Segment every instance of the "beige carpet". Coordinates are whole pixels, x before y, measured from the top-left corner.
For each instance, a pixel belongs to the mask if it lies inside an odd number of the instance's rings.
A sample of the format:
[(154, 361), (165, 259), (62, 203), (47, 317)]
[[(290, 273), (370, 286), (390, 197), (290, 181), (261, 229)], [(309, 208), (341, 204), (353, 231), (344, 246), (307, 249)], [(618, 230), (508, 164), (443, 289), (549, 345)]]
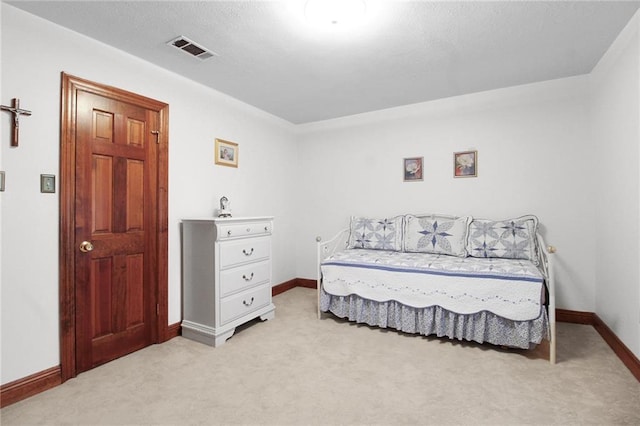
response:
[(409, 335), (356, 325), (325, 315), (321, 321), (315, 318), (315, 290), (296, 288), (274, 298), (277, 318), (266, 322), (255, 321), (243, 327), (224, 345), (216, 349), (182, 338), (176, 338), (164, 344), (153, 346), (80, 375), (58, 387), (0, 410), (2, 425), (63, 424), (91, 425), (96, 424), (302, 424), (342, 425), (361, 424), (563, 424), (640, 424), (640, 385), (591, 326), (559, 323), (558, 365), (552, 366), (535, 354), (454, 341)]

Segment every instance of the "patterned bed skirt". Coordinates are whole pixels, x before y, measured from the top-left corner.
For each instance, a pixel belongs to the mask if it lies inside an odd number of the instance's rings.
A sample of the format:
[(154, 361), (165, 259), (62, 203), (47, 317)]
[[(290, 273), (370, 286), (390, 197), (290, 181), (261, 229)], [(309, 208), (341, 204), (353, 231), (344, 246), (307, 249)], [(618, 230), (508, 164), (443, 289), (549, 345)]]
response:
[(342, 296), (331, 296), (321, 288), (320, 309), (324, 312), (331, 312), (338, 317), (383, 328), (391, 328), (408, 333), (426, 335), (446, 336), (452, 339), (464, 340), (525, 349), (530, 349), (549, 336), (549, 327), (546, 309), (542, 309), (542, 313), (537, 319), (529, 321), (512, 321), (485, 311), (474, 314), (459, 314), (448, 311), (438, 306), (423, 308), (408, 307), (395, 301), (379, 302), (364, 299), (356, 295)]

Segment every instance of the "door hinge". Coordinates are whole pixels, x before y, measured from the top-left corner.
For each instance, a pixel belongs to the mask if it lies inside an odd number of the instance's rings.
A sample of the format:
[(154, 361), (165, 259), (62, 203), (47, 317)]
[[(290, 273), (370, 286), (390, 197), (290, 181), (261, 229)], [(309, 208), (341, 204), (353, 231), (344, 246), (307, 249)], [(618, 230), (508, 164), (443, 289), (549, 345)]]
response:
[(160, 132), (156, 130), (152, 130), (151, 133), (152, 134), (156, 136), (156, 143), (158, 144), (160, 143), (159, 136)]

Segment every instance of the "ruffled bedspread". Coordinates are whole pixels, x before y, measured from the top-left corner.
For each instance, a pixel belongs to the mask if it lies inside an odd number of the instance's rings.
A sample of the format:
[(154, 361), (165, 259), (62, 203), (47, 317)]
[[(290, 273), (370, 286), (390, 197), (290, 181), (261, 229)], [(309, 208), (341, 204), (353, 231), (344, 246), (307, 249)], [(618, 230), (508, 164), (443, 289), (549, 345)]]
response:
[[(451, 256), (423, 253), (413, 253), (360, 249), (353, 249), (339, 252), (326, 259), (321, 265), (323, 288), (329, 295), (342, 297), (357, 295), (365, 300), (373, 302), (396, 302), (384, 306), (401, 306), (413, 308), (418, 312), (431, 307), (435, 317), (445, 315), (439, 311), (464, 315), (491, 315), (514, 321), (527, 321), (542, 318), (543, 312), (544, 278), (536, 266), (528, 260), (463, 258)], [(399, 317), (394, 312), (394, 323), (400, 326)], [(439, 333), (439, 327), (428, 325)], [(468, 327), (457, 323), (455, 327)]]
[(548, 337), (548, 321), (546, 310), (542, 308), (540, 316), (530, 321), (512, 321), (485, 311), (468, 315), (454, 313), (437, 306), (422, 308), (409, 307), (395, 301), (378, 302), (365, 299), (356, 295), (342, 296), (331, 296), (321, 289), (320, 308), (323, 312), (331, 312), (337, 316), (353, 321), (383, 328), (391, 328), (412, 334), (431, 335), (453, 339), (472, 341), (525, 349), (529, 349)]

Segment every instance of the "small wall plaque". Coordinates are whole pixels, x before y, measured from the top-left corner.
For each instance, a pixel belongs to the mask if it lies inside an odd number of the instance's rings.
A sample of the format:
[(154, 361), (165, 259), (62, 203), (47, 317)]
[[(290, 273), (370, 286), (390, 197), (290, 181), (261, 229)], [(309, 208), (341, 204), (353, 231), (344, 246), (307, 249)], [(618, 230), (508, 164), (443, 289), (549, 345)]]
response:
[(40, 185), (41, 185), (40, 189), (41, 193), (55, 193), (55, 175), (43, 174), (41, 174)]

